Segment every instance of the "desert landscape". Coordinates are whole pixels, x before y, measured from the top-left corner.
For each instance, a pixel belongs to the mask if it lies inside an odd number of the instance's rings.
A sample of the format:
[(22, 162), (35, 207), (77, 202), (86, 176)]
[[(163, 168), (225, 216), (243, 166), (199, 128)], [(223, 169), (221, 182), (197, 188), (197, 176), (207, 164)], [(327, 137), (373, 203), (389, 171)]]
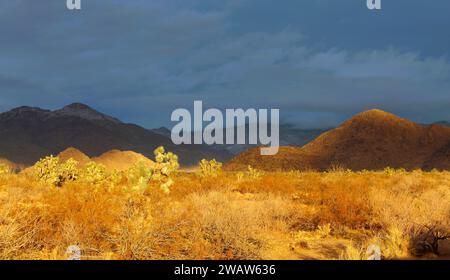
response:
[(142, 259), (188, 259), (245, 260), (261, 259), (367, 260), (374, 256), (373, 245), (380, 249), (381, 259), (450, 259), (450, 128), (443, 124), (421, 125), (380, 110), (371, 110), (358, 114), (334, 129), (326, 131), (305, 145), (281, 147), (277, 156), (261, 156), (257, 146), (235, 155), (209, 147), (177, 147), (165, 136), (102, 114), (82, 104), (73, 104), (58, 111), (24, 107), (0, 114), (0, 207), (0, 259), (69, 259), (71, 252), (67, 250), (73, 245), (80, 249), (81, 259), (127, 260)]
[(15, 276), (28, 271), (35, 279), (38, 273), (59, 274), (57, 278), (104, 276), (106, 271), (129, 278), (134, 272), (159, 279), (258, 278), (270, 279), (303, 278), (310, 272), (314, 278), (359, 277), (383, 278), (393, 270), (407, 279), (419, 272), (447, 274), (450, 257), (450, 6), (449, 0), (326, 0), (314, 1), (226, 0), (192, 1), (56, 0), (24, 1), (0, 0), (0, 269)]

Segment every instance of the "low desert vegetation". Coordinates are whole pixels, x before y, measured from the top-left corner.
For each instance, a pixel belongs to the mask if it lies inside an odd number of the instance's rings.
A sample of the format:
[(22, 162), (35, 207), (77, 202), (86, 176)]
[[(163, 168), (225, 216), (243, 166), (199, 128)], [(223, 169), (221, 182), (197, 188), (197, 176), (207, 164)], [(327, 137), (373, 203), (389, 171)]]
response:
[(203, 159), (199, 162), (199, 166), (201, 171), (201, 175), (205, 177), (217, 177), (222, 171), (222, 163), (215, 160), (216, 159), (210, 160)]
[(12, 173), (12, 169), (6, 164), (2, 163), (0, 163), (0, 177), (3, 176), (7, 175), (11, 173)]
[(73, 159), (61, 164), (56, 156), (44, 158), (28, 171), (16, 174), (0, 164), (0, 259), (69, 259), (68, 248), (80, 248), (82, 259), (335, 259), (370, 259), (379, 250), (381, 259), (450, 258), (448, 240), (450, 232), (450, 172), (425, 172), (418, 170), (410, 172), (388, 168), (384, 170), (355, 172), (337, 167), (325, 172), (262, 172), (249, 166), (246, 172), (223, 172), (218, 161), (201, 161), (196, 172), (179, 172), (178, 157), (162, 148), (155, 150), (155, 165), (150, 167), (138, 162), (126, 172), (108, 170), (100, 164), (89, 163), (80, 168)]

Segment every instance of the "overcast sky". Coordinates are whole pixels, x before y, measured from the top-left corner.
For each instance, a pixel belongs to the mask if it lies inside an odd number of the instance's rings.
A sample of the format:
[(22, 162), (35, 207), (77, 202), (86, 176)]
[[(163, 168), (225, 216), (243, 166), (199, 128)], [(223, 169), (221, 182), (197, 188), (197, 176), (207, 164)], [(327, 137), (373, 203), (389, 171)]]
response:
[(203, 100), (205, 107), (234, 108), (280, 108), (282, 120), (309, 128), (333, 126), (355, 113), (372, 108), (380, 108), (423, 123), (450, 119), (450, 0), (382, 0), (383, 10), (378, 12), (366, 9), (366, 0), (165, 0), (82, 0), (82, 12), (66, 11), (65, 0), (0, 0), (0, 112), (23, 105), (55, 109), (73, 102), (82, 102), (125, 121), (137, 123), (146, 127), (169, 126), (171, 110), (182, 107), (191, 109), (195, 100)]

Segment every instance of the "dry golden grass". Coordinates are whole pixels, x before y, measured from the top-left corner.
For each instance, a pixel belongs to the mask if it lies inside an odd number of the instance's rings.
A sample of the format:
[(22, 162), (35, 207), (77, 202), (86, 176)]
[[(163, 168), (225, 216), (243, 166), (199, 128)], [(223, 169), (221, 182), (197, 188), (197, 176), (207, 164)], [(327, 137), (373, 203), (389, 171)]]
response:
[(92, 185), (79, 182), (70, 182), (59, 188), (39, 182), (25, 174), (0, 175), (0, 259), (67, 259), (67, 246), (76, 245), (82, 249), (82, 259), (368, 259), (367, 249), (370, 244), (379, 245), (383, 259), (427, 258), (450, 258), (445, 250), (450, 228), (450, 173), (446, 172), (399, 171), (379, 172), (354, 172), (335, 170), (331, 172), (294, 172), (257, 174), (223, 172), (212, 177), (203, 176), (197, 172), (179, 172), (174, 176), (170, 194), (165, 194), (160, 188), (152, 186), (144, 193), (132, 192), (124, 179), (117, 184)]

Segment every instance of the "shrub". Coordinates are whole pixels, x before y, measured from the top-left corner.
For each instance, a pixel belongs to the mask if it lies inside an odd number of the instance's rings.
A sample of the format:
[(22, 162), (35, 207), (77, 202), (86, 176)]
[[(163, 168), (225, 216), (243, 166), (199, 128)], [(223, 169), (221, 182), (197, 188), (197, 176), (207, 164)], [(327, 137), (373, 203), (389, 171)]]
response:
[(202, 159), (199, 164), (201, 169), (201, 172), (202, 176), (207, 177), (217, 177), (222, 171), (222, 163), (217, 161), (214, 159), (209, 161), (205, 159)]
[(373, 258), (378, 254), (380, 259), (386, 259), (390, 260), (395, 259), (403, 259), (411, 257), (409, 250), (410, 248), (410, 241), (408, 237), (405, 237), (404, 233), (398, 228), (391, 226), (391, 227), (372, 238), (362, 243), (360, 247), (354, 247), (352, 244), (346, 247), (339, 257), (340, 259), (351, 260), (367, 260)]
[(60, 185), (68, 181), (76, 181), (79, 177), (79, 171), (77, 167), (78, 166), (78, 162), (71, 158), (64, 163), (59, 165), (59, 175)]
[(383, 258), (387, 259), (406, 258), (410, 256), (409, 251), (410, 246), (409, 243), (409, 238), (405, 237), (403, 231), (399, 229), (392, 225), (387, 231), (381, 242), (381, 247)]
[(173, 179), (169, 176), (179, 168), (178, 157), (174, 154), (170, 152), (166, 153), (164, 147), (161, 146), (154, 150), (155, 158), (155, 164), (151, 167), (147, 167), (145, 163), (141, 161), (137, 163), (132, 167), (128, 171), (127, 175), (128, 181), (132, 186), (132, 190), (143, 192), (147, 189), (149, 182), (157, 183), (161, 189), (166, 193), (170, 193), (170, 187), (173, 183)]
[(272, 233), (273, 231), (284, 227), (283, 223), (276, 222), (277, 219), (286, 219), (291, 215), (293, 210), (286, 203), (287, 201), (280, 197), (258, 195), (249, 200), (242, 196), (237, 195), (224, 191), (212, 191), (204, 194), (198, 193), (191, 194), (187, 198), (188, 204), (192, 210), (192, 214), (185, 219), (192, 220), (197, 227), (191, 230), (187, 237), (191, 241), (186, 244), (199, 243), (201, 239), (205, 244), (208, 244), (208, 257), (215, 259), (232, 259), (236, 260), (243, 259), (247, 260), (252, 259), (262, 259), (265, 251), (273, 239)]
[(248, 165), (247, 167), (247, 171), (241, 171), (236, 173), (236, 178), (237, 182), (247, 182), (255, 180), (255, 181), (261, 179), (261, 178), (264, 174), (264, 172), (252, 167), (253, 166)]
[(440, 242), (450, 239), (450, 229), (442, 226), (435, 226), (424, 226), (420, 227), (413, 232), (411, 240), (411, 251), (413, 255), (418, 256), (423, 256), (429, 253), (437, 255), (441, 254)]
[(296, 233), (294, 237), (296, 242), (304, 242), (310, 240), (325, 238), (329, 237), (330, 234), (332, 230), (331, 225), (330, 223), (323, 225), (319, 225), (317, 229), (314, 231), (300, 231)]
[(329, 173), (338, 173), (345, 172), (347, 169), (342, 165), (338, 163), (334, 162), (333, 161), (327, 171)]
[(104, 165), (93, 162), (88, 162), (90, 163), (87, 163), (82, 172), (82, 176), (81, 176), (83, 181), (89, 184), (98, 185), (103, 183), (108, 179), (108, 175), (106, 171), (106, 167)]
[(12, 170), (7, 164), (1, 163), (0, 164), (0, 177), (10, 174), (11, 174)]
[(47, 156), (36, 163), (33, 168), (35, 175), (40, 181), (51, 184), (57, 187), (61, 187), (65, 182), (77, 180), (79, 176), (79, 172), (77, 168), (78, 162), (71, 158), (64, 163), (59, 164), (59, 157)]
[(151, 180), (160, 184), (160, 188), (166, 193), (170, 193), (170, 187), (173, 183), (173, 179), (169, 176), (174, 172), (178, 170), (179, 166), (178, 160), (178, 156), (170, 152), (166, 153), (164, 147), (160, 146), (154, 151), (156, 163), (152, 169)]
[[(145, 176), (143, 185), (147, 195), (128, 191), (127, 173), (108, 173), (104, 186), (111, 183), (120, 183), (120, 187), (104, 192), (92, 191), (92, 184), (85, 184), (85, 168), (81, 169), (77, 181), (55, 191), (46, 184), (40, 184), (25, 172), (0, 179), (0, 259), (66, 259), (65, 249), (73, 243), (83, 250), (83, 259), (338, 259), (368, 259), (376, 254), (384, 259), (423, 258), (448, 258), (447, 239), (450, 233), (450, 203), (450, 172), (432, 173), (410, 172), (387, 176), (382, 171), (355, 173), (349, 176), (345, 173), (302, 172), (298, 174), (287, 172), (266, 173), (261, 179), (251, 180), (248, 172), (236, 173), (226, 172), (210, 180), (204, 180), (192, 173), (168, 174), (177, 179), (169, 197), (159, 190), (159, 184), (166, 182), (153, 180), (153, 172), (164, 165), (136, 165), (137, 182)], [(49, 160), (43, 164), (59, 175), (60, 164), (56, 161)], [(236, 182), (236, 176), (241, 177), (242, 182)]]
[(391, 167), (387, 167), (384, 169), (384, 173), (387, 175), (391, 176), (397, 174), (406, 172), (406, 170), (402, 168), (396, 169)]
[(354, 245), (350, 244), (349, 245), (345, 247), (345, 249), (341, 252), (339, 256), (339, 260), (365, 260), (365, 253), (363, 248), (355, 247)]
[(108, 176), (108, 182), (111, 188), (112, 187), (119, 185), (122, 181), (124, 177), (122, 172), (116, 171), (118, 170), (114, 170), (110, 172)]
[(256, 169), (252, 167), (249, 164), (248, 169), (247, 176), (252, 179), (257, 179), (261, 178), (264, 174), (264, 172)]
[(59, 163), (59, 159), (57, 157), (49, 156), (39, 160), (33, 167), (35, 175), (40, 181), (46, 182), (54, 184), (57, 183), (58, 179), (57, 168)]
[(143, 161), (138, 161), (128, 170), (127, 175), (127, 179), (129, 184), (132, 188), (133, 190), (143, 192), (147, 187), (152, 175), (152, 171), (147, 167)]

